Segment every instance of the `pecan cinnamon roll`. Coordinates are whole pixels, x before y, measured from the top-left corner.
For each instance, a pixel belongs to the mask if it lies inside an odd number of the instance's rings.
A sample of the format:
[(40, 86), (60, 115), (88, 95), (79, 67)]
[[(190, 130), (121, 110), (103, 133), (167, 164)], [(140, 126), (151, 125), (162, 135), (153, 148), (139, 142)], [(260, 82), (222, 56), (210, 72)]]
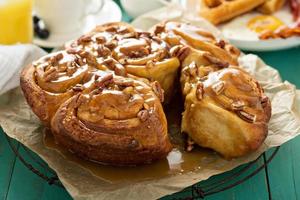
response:
[(188, 134), (194, 142), (203, 147), (211, 148), (222, 155), (227, 158), (239, 157), (255, 150), (260, 147), (267, 135), (268, 129), (268, 124), (271, 114), (271, 105), (269, 99), (265, 96), (261, 87), (249, 74), (238, 68), (234, 67), (229, 67), (214, 71), (208, 66), (196, 66), (194, 62), (185, 67), (182, 73), (181, 80), (183, 94), (185, 97), (185, 109), (182, 120), (182, 131)]
[(153, 90), (151, 86), (141, 81), (114, 75), (110, 72), (105, 73), (101, 72), (97, 77), (89, 93), (81, 94), (74, 96), (61, 105), (54, 117), (51, 124), (52, 130), (56, 141), (81, 157), (90, 160), (105, 164), (118, 165), (134, 165), (148, 163), (166, 156), (171, 149), (171, 145), (167, 133), (167, 122), (160, 101)]
[(21, 77), (21, 86), (27, 101), (35, 113), (41, 120), (44, 124), (48, 125), (52, 117), (55, 113), (58, 107), (65, 101), (78, 92), (84, 90), (85, 86), (84, 84), (90, 81), (92, 77), (89, 71), (89, 67), (83, 58), (78, 55), (70, 54), (64, 51), (61, 51), (56, 53), (50, 54), (41, 58), (25, 68), (22, 72)]
[(263, 90), (256, 80), (238, 66), (237, 59), (239, 55), (239, 50), (230, 50), (231, 45), (223, 41), (216, 41), (214, 36), (194, 26), (185, 23), (173, 22), (166, 22), (160, 30), (159, 35), (172, 46), (172, 50), (181, 58), (181, 75), (180, 79), (182, 91), (185, 100), (181, 131), (187, 133), (192, 140), (197, 144), (203, 147), (211, 148), (227, 158), (238, 157), (253, 151), (259, 148), (266, 137), (268, 130), (267, 126), (271, 115), (271, 107), (270, 100), (264, 95)]
[[(83, 49), (95, 57), (98, 62), (96, 64), (106, 63), (110, 69), (115, 71), (119, 75), (124, 76), (128, 76), (132, 75), (145, 78), (151, 81), (158, 81), (165, 92), (165, 98), (167, 103), (172, 95), (174, 87), (174, 82), (177, 76), (177, 72), (180, 65), (179, 59), (175, 56), (171, 56), (169, 51), (170, 49), (167, 43), (152, 33), (140, 31), (135, 29), (131, 26), (123, 23), (110, 23), (99, 26), (89, 33), (70, 44), (66, 48), (76, 50)], [(123, 64), (124, 68), (119, 68), (119, 64)]]

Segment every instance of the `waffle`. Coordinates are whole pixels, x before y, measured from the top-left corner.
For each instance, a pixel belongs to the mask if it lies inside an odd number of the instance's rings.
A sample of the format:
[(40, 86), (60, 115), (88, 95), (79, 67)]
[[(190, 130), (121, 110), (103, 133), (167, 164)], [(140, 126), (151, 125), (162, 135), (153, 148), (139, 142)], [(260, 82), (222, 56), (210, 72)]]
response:
[(218, 24), (229, 20), (233, 18), (249, 11), (266, 2), (266, 0), (200, 0), (200, 15), (208, 20), (212, 23), (214, 24)]

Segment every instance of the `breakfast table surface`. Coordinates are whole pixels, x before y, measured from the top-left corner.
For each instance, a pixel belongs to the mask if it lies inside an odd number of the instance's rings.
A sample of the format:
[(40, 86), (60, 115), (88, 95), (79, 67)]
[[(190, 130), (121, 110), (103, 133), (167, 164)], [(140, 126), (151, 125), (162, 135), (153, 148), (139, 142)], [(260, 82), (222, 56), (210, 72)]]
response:
[[(205, 199), (235, 200), (236, 199), (251, 200), (256, 199), (264, 200), (268, 199), (281, 200), (300, 200), (300, 136), (282, 145), (275, 157), (267, 166), (257, 174), (246, 181), (228, 190), (205, 197)], [(5, 137), (5, 134), (0, 127), (0, 200), (4, 199), (15, 200), (62, 199), (72, 199), (65, 189), (54, 185), (50, 185), (44, 180), (32, 172), (22, 164), (10, 147)], [(291, 49), (271, 52), (252, 52), (258, 55), (269, 65), (277, 69), (280, 73), (283, 80), (286, 80), (296, 85), (297, 88), (300, 89), (300, 47)], [(183, 197), (175, 194), (162, 198), (165, 199), (171, 199)], [(123, 21), (129, 21), (130, 19), (123, 11)], [(207, 182), (222, 177), (222, 175), (218, 175), (204, 182)], [(255, 165), (262, 165), (266, 160), (262, 158)], [(24, 151), (24, 149), (19, 148), (18, 151)], [(15, 140), (14, 142), (18, 148), (18, 144)], [(271, 154), (270, 150), (266, 155)]]

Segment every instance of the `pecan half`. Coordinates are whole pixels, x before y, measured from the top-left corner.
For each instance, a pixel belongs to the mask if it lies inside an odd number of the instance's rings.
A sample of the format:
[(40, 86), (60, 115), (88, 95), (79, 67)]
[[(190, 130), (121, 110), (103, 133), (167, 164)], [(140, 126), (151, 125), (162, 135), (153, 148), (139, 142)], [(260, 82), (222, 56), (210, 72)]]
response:
[(218, 95), (222, 93), (225, 88), (225, 84), (224, 81), (218, 81), (218, 82), (212, 85), (211, 87), (214, 92)]
[(189, 54), (191, 50), (190, 49), (188, 46), (185, 46), (179, 50), (178, 53), (177, 58), (178, 56), (178, 58), (181, 62), (184, 61), (184, 60)]
[(104, 36), (100, 35), (96, 36), (95, 35), (95, 39), (98, 44), (104, 44), (102, 43), (106, 42), (106, 38)]
[(116, 40), (112, 40), (103, 45), (106, 47), (110, 49), (111, 50), (113, 50), (117, 45), (117, 41)]
[(131, 80), (125, 80), (115, 79), (113, 80), (115, 84), (120, 86), (127, 87), (134, 86), (134, 82)]
[(78, 54), (79, 50), (75, 48), (70, 48), (65, 51), (69, 54)]
[(165, 26), (163, 25), (156, 25), (155, 30), (154, 28), (154, 33), (155, 35), (159, 34), (165, 30)]
[(243, 110), (243, 109), (245, 105), (246, 104), (242, 101), (236, 101), (231, 104), (231, 109), (235, 111), (238, 111)]
[(87, 43), (92, 41), (92, 37), (89, 35), (84, 35), (80, 37), (77, 41), (78, 44), (82, 44)]
[(217, 41), (215, 45), (223, 49), (224, 49), (226, 44), (224, 40), (219, 40), (218, 43)]
[(62, 53), (59, 53), (55, 55), (55, 59), (58, 61), (61, 61), (59, 60), (63, 59), (63, 57), (64, 57)]
[(105, 57), (111, 54), (111, 50), (108, 48), (102, 45), (99, 45), (97, 49), (98, 56), (103, 57)]
[(83, 91), (84, 88), (82, 84), (77, 84), (71, 89), (75, 92), (79, 92)]
[(108, 84), (112, 82), (113, 78), (113, 74), (111, 73), (107, 74), (103, 76), (101, 76), (95, 80), (98, 80), (95, 82), (97, 87), (99, 87), (101, 89), (107, 85)]
[(180, 45), (175, 45), (177, 46), (173, 46), (170, 50), (170, 56), (173, 57), (177, 57), (179, 50), (184, 46)]
[(125, 76), (126, 76), (127, 73), (125, 68), (122, 64), (118, 63), (116, 63), (114, 69), (114, 70), (116, 74), (116, 75)]
[(203, 52), (203, 57), (208, 61), (213, 64), (214, 64), (219, 67), (224, 68), (228, 67), (229, 65), (229, 63), (225, 61), (223, 61), (218, 58), (213, 56), (212, 54), (205, 52), (204, 54)]
[(155, 81), (151, 83), (152, 88), (157, 97), (159, 98), (162, 103), (164, 100), (164, 91), (161, 87), (159, 83), (160, 82)]
[(149, 111), (147, 110), (142, 110), (138, 112), (137, 117), (143, 122), (144, 122), (148, 119), (150, 115), (149, 116)]
[(246, 112), (241, 110), (242, 111), (237, 111), (237, 115), (242, 119), (245, 121), (249, 122), (250, 123), (254, 123), (256, 120), (256, 115)]
[(47, 82), (57, 79), (59, 74), (57, 68), (53, 67), (51, 67), (44, 73), (43, 77), (45, 80)]
[(199, 101), (203, 99), (204, 91), (203, 87), (203, 83), (199, 82), (198, 83), (196, 89), (196, 96)]

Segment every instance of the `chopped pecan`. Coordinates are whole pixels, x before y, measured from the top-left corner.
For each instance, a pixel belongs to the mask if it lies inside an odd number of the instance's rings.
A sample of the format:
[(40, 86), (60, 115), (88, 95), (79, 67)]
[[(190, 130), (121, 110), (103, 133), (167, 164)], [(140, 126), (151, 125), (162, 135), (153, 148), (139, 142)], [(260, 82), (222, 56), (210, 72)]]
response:
[(155, 30), (154, 28), (154, 33), (155, 35), (159, 34), (165, 30), (165, 26), (163, 25), (156, 25)]
[(132, 80), (128, 80), (124, 79), (126, 80), (121, 79), (123, 80), (118, 79), (114, 79), (114, 83), (117, 85), (121, 86), (126, 87), (134, 86), (134, 82)]
[(159, 98), (162, 103), (164, 100), (164, 91), (161, 87), (159, 83), (160, 82), (155, 81), (151, 83), (152, 88), (157, 97)]
[(119, 29), (115, 26), (109, 26), (111, 27), (107, 27), (105, 30), (105, 31), (110, 32), (117, 32), (118, 30)]
[(113, 50), (117, 45), (117, 41), (116, 40), (112, 40), (104, 44), (104, 46), (111, 50)]
[(213, 64), (214, 64), (219, 67), (224, 68), (228, 67), (229, 65), (229, 63), (225, 61), (223, 61), (218, 58), (213, 56), (212, 54), (205, 52), (204, 54), (203, 52), (203, 57), (208, 61)]
[(57, 68), (53, 67), (51, 67), (44, 73), (43, 77), (45, 80), (47, 82), (57, 79), (59, 74)]
[(61, 53), (59, 53), (55, 55), (55, 59), (58, 61), (61, 61), (59, 60), (63, 59), (63, 54)]
[(149, 116), (149, 111), (147, 110), (142, 110), (138, 112), (137, 117), (143, 122), (144, 122), (148, 119), (150, 115)]
[(151, 33), (149, 32), (142, 31), (138, 31), (136, 32), (138, 37), (142, 37), (149, 38), (151, 35)]
[(113, 74), (111, 73), (105, 75), (103, 76), (99, 76), (101, 77), (97, 78), (96, 84), (100, 89), (104, 87), (108, 84), (112, 82), (113, 78)]
[(229, 44), (228, 43), (225, 47), (226, 50), (230, 53), (237, 56), (240, 55), (240, 50), (234, 46)]
[(95, 38), (96, 42), (99, 44), (104, 44), (102, 43), (106, 42), (106, 38), (104, 36), (100, 35), (96, 35)]
[(163, 42), (162, 39), (156, 36), (154, 36), (153, 35), (152, 40), (158, 43), (159, 44), (161, 44)]
[(65, 51), (69, 54), (78, 54), (79, 50), (75, 48), (70, 48)]
[(102, 45), (99, 45), (97, 49), (98, 56), (103, 57), (105, 57), (111, 54), (111, 50), (108, 48)]
[(130, 32), (129, 31), (129, 30), (127, 26), (120, 26), (117, 31), (117, 32), (122, 34)]
[(203, 99), (204, 91), (203, 87), (203, 83), (199, 82), (197, 83), (196, 92), (196, 96), (199, 101)]
[(92, 41), (92, 37), (89, 35), (84, 35), (80, 37), (77, 41), (78, 44), (82, 44), (87, 43)]
[(226, 44), (224, 40), (219, 40), (218, 43), (217, 41), (215, 45), (223, 49), (224, 49)]
[(113, 66), (115, 66), (114, 69), (114, 70), (116, 74), (116, 75), (125, 76), (126, 76), (127, 72), (126, 74), (126, 69), (125, 68), (122, 64), (118, 63), (117, 63)]
[(180, 45), (175, 45), (177, 46), (173, 46), (170, 50), (170, 56), (173, 57), (177, 57), (179, 50), (184, 46)]
[(243, 109), (245, 105), (246, 104), (242, 101), (236, 101), (231, 104), (231, 109), (235, 111), (238, 111), (243, 110)]
[(189, 54), (191, 50), (190, 49), (188, 46), (185, 46), (179, 50), (178, 53), (177, 58), (178, 56), (178, 58), (181, 62), (184, 61), (184, 60)]
[(77, 84), (71, 89), (75, 92), (79, 92), (83, 91), (84, 88), (82, 84)]
[(212, 85), (211, 87), (214, 92), (218, 95), (222, 93), (225, 88), (225, 84), (224, 81), (218, 81), (218, 82)]
[(81, 66), (85, 65), (85, 63), (81, 57), (76, 57), (74, 60), (74, 61), (77, 65)]
[(73, 75), (76, 71), (76, 67), (73, 66), (75, 65), (70, 65), (72, 66), (68, 66), (66, 72), (67, 75), (69, 76)]
[(242, 119), (250, 123), (254, 123), (256, 120), (256, 115), (246, 112), (242, 110), (238, 111), (237, 112), (238, 116)]

